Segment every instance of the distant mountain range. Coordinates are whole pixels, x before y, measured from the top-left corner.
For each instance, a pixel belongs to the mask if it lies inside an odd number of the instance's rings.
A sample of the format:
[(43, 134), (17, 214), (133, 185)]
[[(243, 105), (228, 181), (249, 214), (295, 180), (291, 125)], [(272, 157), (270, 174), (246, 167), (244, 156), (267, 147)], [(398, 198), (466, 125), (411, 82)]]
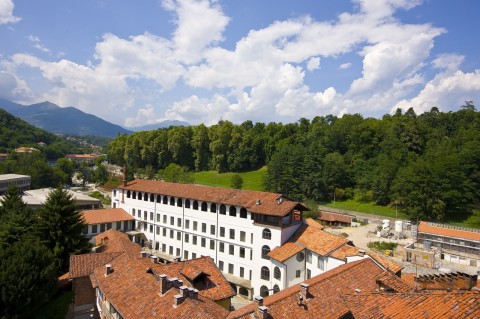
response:
[(165, 121), (160, 123), (127, 129), (104, 120), (98, 117), (84, 112), (74, 107), (67, 107), (63, 108), (50, 102), (44, 102), (27, 106), (15, 103), (4, 99), (0, 99), (0, 108), (2, 108), (11, 114), (19, 118), (32, 125), (52, 133), (84, 136), (87, 135), (108, 137), (113, 138), (119, 134), (130, 134), (135, 131), (150, 130), (177, 125), (188, 126), (188, 123), (179, 121)]

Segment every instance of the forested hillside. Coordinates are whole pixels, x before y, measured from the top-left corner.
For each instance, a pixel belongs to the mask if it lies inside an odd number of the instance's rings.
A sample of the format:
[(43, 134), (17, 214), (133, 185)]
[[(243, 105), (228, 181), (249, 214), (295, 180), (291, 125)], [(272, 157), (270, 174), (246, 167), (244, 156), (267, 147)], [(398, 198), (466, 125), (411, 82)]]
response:
[(435, 107), (429, 112), (418, 115), (411, 109), (404, 113), (399, 110), (393, 115), (385, 115), (382, 119), (364, 118), (358, 114), (347, 114), (340, 118), (331, 115), (318, 116), (311, 120), (303, 118), (292, 124), (243, 122), (240, 126), (224, 120), (212, 126), (177, 127), (118, 136), (109, 145), (108, 156), (114, 162), (122, 166), (125, 162), (134, 169), (148, 167), (152, 170), (162, 169), (173, 162), (196, 171), (211, 169), (221, 172), (232, 171), (245, 171), (268, 165), (268, 172), (265, 184), (266, 190), (283, 193), (291, 197), (300, 199), (329, 200), (345, 198), (355, 194), (365, 200), (372, 200), (383, 205), (396, 204), (413, 218), (442, 220), (466, 217), (478, 207), (480, 176), (480, 115), (471, 104), (456, 112), (442, 113)]

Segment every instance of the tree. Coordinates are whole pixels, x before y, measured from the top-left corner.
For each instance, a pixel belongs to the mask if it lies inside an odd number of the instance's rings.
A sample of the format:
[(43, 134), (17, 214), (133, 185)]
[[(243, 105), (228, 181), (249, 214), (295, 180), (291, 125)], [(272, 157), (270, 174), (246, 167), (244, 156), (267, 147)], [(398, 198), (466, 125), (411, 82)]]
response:
[(243, 178), (239, 175), (241, 174), (233, 174), (231, 180), (231, 187), (235, 189), (242, 189), (243, 185)]
[(17, 187), (14, 185), (9, 187), (4, 197), (0, 201), (0, 248), (5, 248), (20, 240), (25, 234), (31, 234), (33, 229), (32, 212), (22, 200)]
[(82, 235), (82, 231), (86, 226), (80, 212), (76, 210), (75, 202), (71, 195), (65, 190), (57, 188), (48, 195), (43, 209), (40, 209), (37, 216), (38, 220), (38, 227), (39, 235), (48, 248), (52, 251), (55, 258), (58, 271), (64, 271), (68, 269), (70, 255), (74, 254), (85, 253), (91, 248), (87, 238)]
[(160, 170), (157, 175), (157, 179), (163, 180), (167, 182), (182, 183), (193, 183), (194, 181), (193, 174), (189, 172), (186, 168), (180, 166), (180, 165), (174, 163), (170, 163), (164, 170)]

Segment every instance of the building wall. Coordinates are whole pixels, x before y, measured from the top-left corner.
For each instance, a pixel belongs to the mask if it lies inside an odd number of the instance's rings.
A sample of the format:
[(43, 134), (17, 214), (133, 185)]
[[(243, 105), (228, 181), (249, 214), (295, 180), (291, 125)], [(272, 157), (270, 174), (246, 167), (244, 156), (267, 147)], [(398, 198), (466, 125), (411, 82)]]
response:
[[(7, 175), (0, 175), (3, 178), (0, 178), (0, 195), (4, 195), (10, 186), (15, 185), (16, 185), (19, 191), (22, 192), (30, 189), (31, 180), (31, 176), (21, 176), (19, 175), (8, 178), (4, 177)], [(16, 175), (14, 174), (7, 174), (10, 175)]]

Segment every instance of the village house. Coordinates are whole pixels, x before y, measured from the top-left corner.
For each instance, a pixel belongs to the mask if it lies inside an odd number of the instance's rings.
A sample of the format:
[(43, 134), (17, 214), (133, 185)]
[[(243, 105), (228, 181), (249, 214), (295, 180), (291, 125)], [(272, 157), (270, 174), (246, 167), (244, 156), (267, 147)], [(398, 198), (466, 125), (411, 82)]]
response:
[(83, 231), (83, 235), (88, 238), (93, 238), (100, 233), (102, 233), (109, 229), (113, 229), (124, 232), (129, 231), (134, 229), (135, 222), (135, 218), (120, 208), (112, 208), (108, 209), (100, 209), (81, 211), (82, 215), (85, 222), (87, 226)]
[(67, 159), (79, 164), (85, 163), (90, 165), (94, 164), (96, 159), (100, 157), (102, 155), (94, 154), (68, 154), (64, 157)]

